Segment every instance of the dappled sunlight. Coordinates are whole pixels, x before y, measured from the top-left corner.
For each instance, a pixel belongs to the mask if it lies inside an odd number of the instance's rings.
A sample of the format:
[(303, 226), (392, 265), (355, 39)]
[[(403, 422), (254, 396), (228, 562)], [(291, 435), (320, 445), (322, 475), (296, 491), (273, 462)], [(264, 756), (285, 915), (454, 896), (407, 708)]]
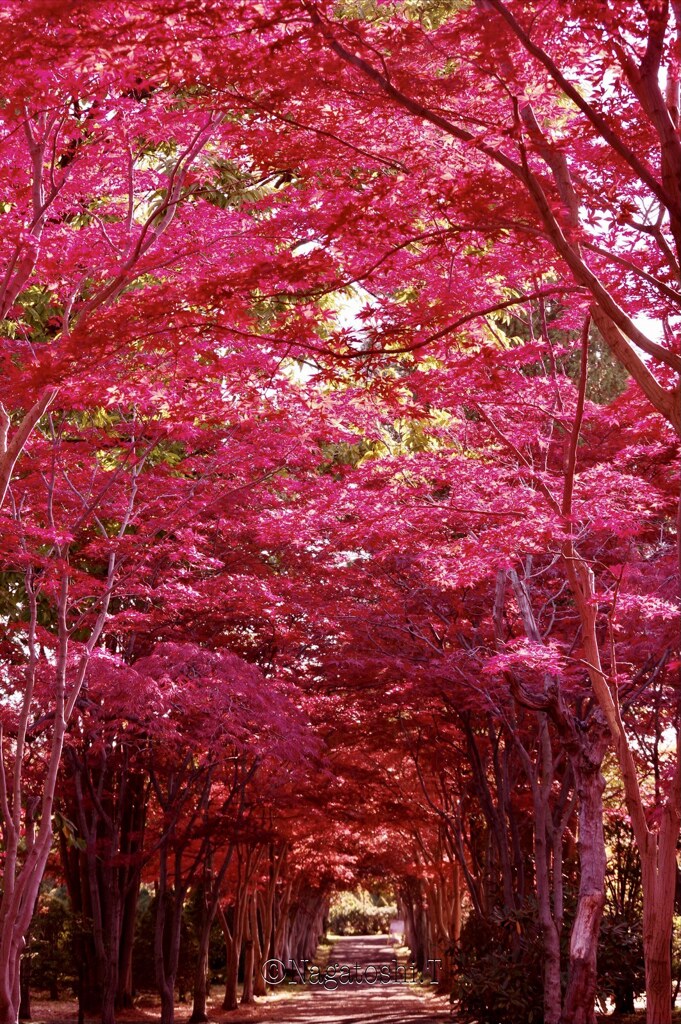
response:
[[(278, 1024), (378, 1024), (436, 1024), (451, 1020), (448, 1000), (429, 991), (425, 985), (394, 981), (372, 984), (364, 980), (357, 980), (331, 991), (319, 985), (300, 985), (299, 989), (284, 1006), (275, 1007), (261, 1006), (255, 1018), (258, 1022)], [(329, 964), (347, 965), (356, 969), (361, 979), (366, 968), (388, 967), (391, 971), (396, 961), (403, 965), (405, 957), (399, 956), (397, 940), (387, 935), (336, 937), (329, 956)]]

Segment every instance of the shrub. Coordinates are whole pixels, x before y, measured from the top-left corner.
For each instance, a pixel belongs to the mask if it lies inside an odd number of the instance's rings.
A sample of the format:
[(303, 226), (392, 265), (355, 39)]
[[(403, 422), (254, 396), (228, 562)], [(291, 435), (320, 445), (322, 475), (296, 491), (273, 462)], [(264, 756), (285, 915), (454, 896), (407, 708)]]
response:
[(634, 999), (645, 991), (645, 976), (641, 927), (641, 920), (620, 918), (606, 914), (603, 919), (600, 932), (598, 954), (599, 994), (600, 999), (613, 998), (617, 1013), (634, 1013), (635, 1008)]
[(22, 970), (32, 990), (48, 991), (51, 999), (57, 999), (61, 988), (74, 989), (76, 981), (73, 959), (73, 936), (77, 923), (73, 917), (65, 887), (56, 885), (48, 878), (42, 884), (37, 908), (32, 922), (28, 945), (22, 959)]
[(335, 895), (332, 900), (329, 912), (329, 929), (337, 935), (383, 934), (389, 932), (391, 922), (397, 915), (396, 905), (389, 903), (385, 903), (383, 897), (360, 890), (356, 892), (346, 892)]
[(462, 1022), (478, 1022), (482, 1024), (543, 1024), (543, 949), (534, 906), (528, 904), (517, 913), (506, 915), (497, 910), (486, 920), (471, 915), (464, 925), (459, 948), (454, 952), (455, 976), (452, 999), (458, 1003), (458, 1019)]

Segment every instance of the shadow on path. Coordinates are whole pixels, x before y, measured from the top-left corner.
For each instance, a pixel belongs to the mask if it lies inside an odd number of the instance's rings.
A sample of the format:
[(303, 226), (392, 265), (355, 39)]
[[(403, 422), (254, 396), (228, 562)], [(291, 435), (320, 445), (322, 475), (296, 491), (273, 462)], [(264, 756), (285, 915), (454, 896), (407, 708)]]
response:
[[(329, 965), (347, 966), (354, 980), (330, 991), (320, 985), (300, 984), (298, 991), (278, 1004), (262, 1005), (254, 1020), (262, 1023), (283, 1024), (438, 1024), (451, 1023), (447, 1000), (424, 991), (423, 987), (396, 980), (397, 946), (392, 936), (345, 936), (338, 939), (331, 950)], [(391, 981), (371, 981), (382, 967), (381, 978), (389, 972)], [(410, 969), (406, 977), (413, 976)]]

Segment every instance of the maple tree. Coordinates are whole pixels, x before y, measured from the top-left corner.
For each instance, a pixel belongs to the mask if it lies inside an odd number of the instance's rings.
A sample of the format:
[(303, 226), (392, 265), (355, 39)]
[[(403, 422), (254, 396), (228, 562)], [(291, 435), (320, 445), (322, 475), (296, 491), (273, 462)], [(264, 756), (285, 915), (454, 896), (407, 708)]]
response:
[[(466, 949), (510, 921), (506, 973), (525, 953), (523, 927), (541, 949), (543, 1020), (593, 1024), (600, 925), (606, 899), (605, 771), (612, 750), (640, 864), (648, 1021), (667, 1024), (671, 1013), (671, 943), (681, 799), (678, 615), (679, 266), (681, 262), (680, 7), (676, 0), (606, 5), (485, 0), (267, 0), (263, 2), (31, 0), (0, 11), (4, 97), (0, 113), (1, 325), (0, 472), (2, 591), (2, 902), (0, 906), (0, 1023), (18, 1018), (19, 961), (57, 829), (72, 908), (87, 920), (94, 944), (78, 998), (108, 1024), (128, 997), (137, 893), (143, 876), (156, 884), (155, 965), (164, 1021), (172, 1021), (183, 917), (190, 898), (199, 902), (193, 1020), (206, 1020), (208, 951), (215, 919), (225, 934), (225, 1008), (245, 1002), (265, 993), (264, 963), (313, 955), (332, 888), (391, 874), (417, 964), (444, 957), (443, 985), (474, 1013)], [(454, 948), (462, 966), (457, 980), (445, 955)]]

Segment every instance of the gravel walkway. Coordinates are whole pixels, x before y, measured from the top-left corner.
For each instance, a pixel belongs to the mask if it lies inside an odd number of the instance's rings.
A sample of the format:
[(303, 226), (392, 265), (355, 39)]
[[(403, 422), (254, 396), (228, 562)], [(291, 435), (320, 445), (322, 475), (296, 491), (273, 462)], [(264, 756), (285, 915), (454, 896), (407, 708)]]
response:
[[(431, 993), (421, 985), (413, 985), (395, 979), (397, 945), (392, 938), (384, 935), (339, 938), (331, 950), (329, 965), (341, 965), (336, 970), (338, 979), (352, 977), (351, 981), (332, 990), (321, 985), (302, 985), (291, 995), (292, 986), (288, 986), (286, 999), (268, 1004), (261, 1005), (252, 1020), (257, 1022), (277, 1024), (438, 1024), (451, 1023), (448, 1000)], [(343, 976), (342, 965), (348, 965)], [(391, 979), (382, 983), (381, 978)]]

